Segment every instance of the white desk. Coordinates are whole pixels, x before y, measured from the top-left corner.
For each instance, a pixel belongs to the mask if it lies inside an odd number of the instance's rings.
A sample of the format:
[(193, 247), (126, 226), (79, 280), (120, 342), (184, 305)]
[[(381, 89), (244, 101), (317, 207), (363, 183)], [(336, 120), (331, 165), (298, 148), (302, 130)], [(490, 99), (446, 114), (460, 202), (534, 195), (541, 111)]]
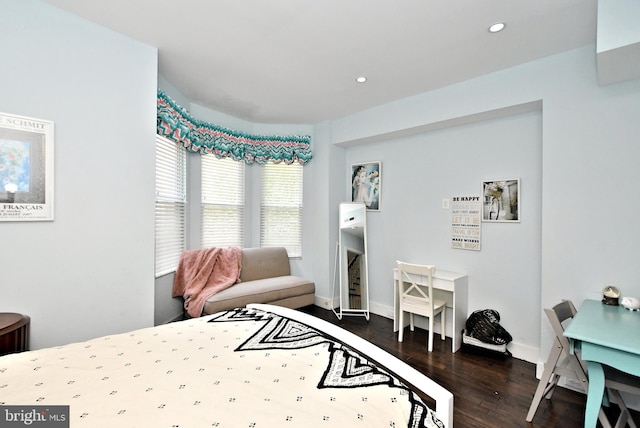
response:
[[(443, 300), (447, 302), (446, 306), (452, 310), (447, 310), (447, 314), (452, 313), (450, 322), (448, 314), (447, 317), (446, 335), (452, 338), (452, 352), (456, 352), (461, 347), (462, 341), (462, 331), (465, 327), (467, 317), (468, 299), (468, 281), (466, 275), (458, 273), (438, 270), (436, 267), (436, 271), (433, 277), (433, 286), (434, 298)], [(398, 299), (398, 272), (394, 267), (394, 332), (398, 331), (399, 306)], [(418, 285), (427, 285), (420, 283), (420, 278), (416, 277)], [(408, 321), (409, 317), (405, 317), (405, 326), (408, 325)]]

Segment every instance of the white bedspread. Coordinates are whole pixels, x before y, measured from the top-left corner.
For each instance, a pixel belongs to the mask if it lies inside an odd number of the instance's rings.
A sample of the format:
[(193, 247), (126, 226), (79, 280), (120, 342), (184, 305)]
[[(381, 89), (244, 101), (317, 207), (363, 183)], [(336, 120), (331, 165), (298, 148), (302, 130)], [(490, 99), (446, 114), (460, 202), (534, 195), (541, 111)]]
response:
[(432, 427), (441, 426), (435, 415), (419, 398), (393, 376), (344, 345), (299, 322), (260, 310), (243, 308), (214, 315), (58, 347), (0, 357), (0, 405), (70, 405), (70, 427), (283, 427), (290, 426), (317, 427)]

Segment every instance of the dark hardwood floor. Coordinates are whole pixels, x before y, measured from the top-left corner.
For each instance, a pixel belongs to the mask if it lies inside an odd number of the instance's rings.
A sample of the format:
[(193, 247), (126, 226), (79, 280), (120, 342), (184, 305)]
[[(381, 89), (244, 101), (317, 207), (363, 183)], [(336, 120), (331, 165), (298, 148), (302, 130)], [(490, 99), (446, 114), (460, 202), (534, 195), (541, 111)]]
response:
[[(368, 340), (417, 369), (453, 393), (454, 397), (454, 426), (458, 428), (533, 427), (558, 427), (567, 428), (583, 426), (586, 395), (563, 388), (556, 388), (551, 400), (542, 399), (532, 423), (526, 423), (525, 418), (538, 382), (535, 376), (535, 365), (512, 357), (496, 357), (463, 350), (451, 354), (451, 338), (441, 341), (439, 335), (434, 335), (434, 350), (430, 354), (426, 349), (427, 331), (416, 328), (413, 333), (406, 329), (403, 343), (397, 343), (397, 334), (393, 333), (393, 320), (372, 314), (369, 322), (363, 316), (346, 316), (339, 320), (332, 311), (315, 306), (309, 306), (301, 310), (339, 326)], [(605, 411), (614, 423), (620, 409), (613, 405)], [(636, 421), (638, 414), (634, 412), (633, 416)]]

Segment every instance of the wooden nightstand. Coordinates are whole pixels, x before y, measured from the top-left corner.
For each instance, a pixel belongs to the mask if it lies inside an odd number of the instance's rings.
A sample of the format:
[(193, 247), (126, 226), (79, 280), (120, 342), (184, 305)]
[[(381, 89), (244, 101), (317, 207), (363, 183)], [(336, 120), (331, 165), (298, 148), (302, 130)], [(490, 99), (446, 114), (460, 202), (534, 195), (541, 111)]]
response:
[(29, 350), (29, 332), (30, 318), (25, 315), (14, 313), (0, 313), (0, 356)]

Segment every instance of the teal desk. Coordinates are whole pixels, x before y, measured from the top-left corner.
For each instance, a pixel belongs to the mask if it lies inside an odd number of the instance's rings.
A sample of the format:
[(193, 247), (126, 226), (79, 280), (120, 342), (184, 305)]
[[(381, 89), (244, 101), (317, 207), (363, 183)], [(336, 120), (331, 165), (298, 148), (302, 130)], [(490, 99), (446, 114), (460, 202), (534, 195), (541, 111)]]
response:
[(565, 331), (564, 335), (572, 340), (573, 347), (581, 350), (583, 360), (587, 362), (589, 379), (585, 417), (585, 428), (596, 427), (599, 410), (602, 404), (605, 380), (602, 364), (613, 367), (636, 376), (640, 376), (640, 312), (630, 311), (621, 306), (609, 306), (593, 300), (585, 300)]

